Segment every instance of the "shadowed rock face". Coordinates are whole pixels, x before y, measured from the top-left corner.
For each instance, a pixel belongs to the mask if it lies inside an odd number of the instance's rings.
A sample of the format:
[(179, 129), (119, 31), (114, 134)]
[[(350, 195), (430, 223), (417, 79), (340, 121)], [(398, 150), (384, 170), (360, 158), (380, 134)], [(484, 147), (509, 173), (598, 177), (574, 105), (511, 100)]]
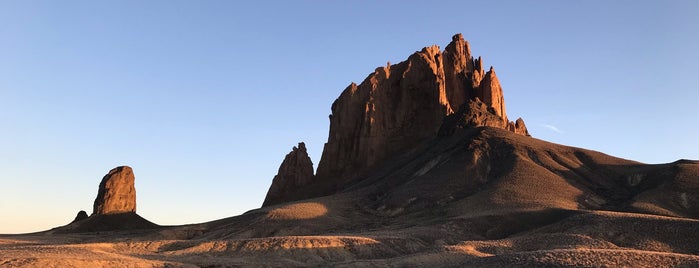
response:
[(415, 145), (424, 140), (434, 136), (444, 116), (452, 111), (445, 89), (444, 71), (440, 49), (436, 46), (431, 46), (410, 56), (408, 60), (395, 65), (379, 68), (359, 85), (351, 84), (332, 105), (332, 114), (330, 118), (330, 133), (320, 161), (317, 173), (319, 179), (342, 181), (346, 175), (350, 176), (387, 158)]
[(449, 136), (459, 129), (480, 127), (481, 126), (486, 126), (505, 129), (515, 133), (527, 136), (530, 136), (522, 119), (520, 118), (515, 122), (503, 120), (492, 107), (490, 107), (479, 99), (468, 100), (456, 113), (446, 116), (439, 131), (439, 136)]
[[(438, 46), (426, 47), (410, 56), (406, 61), (378, 68), (359, 84), (351, 83), (332, 104), (329, 135), (315, 176), (310, 172), (303, 173), (303, 177), (276, 175), (263, 206), (335, 193), (358, 181), (369, 171), (392, 157), (408, 152), (420, 143), (436, 137), (446, 116), (460, 112), (462, 122), (464, 116), (481, 114), (479, 118), (469, 119), (461, 127), (493, 126), (529, 136), (523, 121), (511, 122), (507, 118), (502, 88), (493, 68), (485, 73), (481, 58), (475, 59), (471, 56), (470, 46), (461, 34), (456, 34), (442, 52)], [(475, 112), (460, 110), (477, 107)], [(282, 182), (287, 176), (292, 182)], [(474, 107), (467, 103), (478, 103)]]
[(304, 185), (310, 182), (313, 178), (313, 164), (308, 154), (304, 143), (300, 142), (297, 147), (293, 147), (292, 151), (287, 154), (278, 171), (278, 174), (274, 177), (272, 185), (268, 191), (263, 206), (278, 203), (285, 198), (288, 193), (288, 189), (295, 189), (296, 187)]
[(120, 166), (109, 171), (107, 175), (104, 176), (99, 186), (98, 194), (94, 202), (93, 214), (100, 215), (123, 213), (136, 212), (136, 203), (135, 178), (132, 169), (127, 166)]
[(81, 210), (76, 216), (72, 223), (75, 222), (77, 222), (88, 218), (88, 214), (85, 211)]

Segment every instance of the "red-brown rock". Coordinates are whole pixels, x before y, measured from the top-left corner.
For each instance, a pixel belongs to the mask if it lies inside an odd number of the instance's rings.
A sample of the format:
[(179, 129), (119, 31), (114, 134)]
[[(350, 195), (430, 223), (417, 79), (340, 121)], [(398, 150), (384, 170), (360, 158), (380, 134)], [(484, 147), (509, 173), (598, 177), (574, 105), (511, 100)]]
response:
[(135, 179), (133, 171), (129, 166), (120, 166), (109, 171), (109, 173), (104, 176), (99, 186), (98, 194), (94, 202), (93, 214), (102, 215), (123, 213), (136, 212), (136, 202)]
[(274, 178), (271, 186), (262, 205), (265, 206), (278, 203), (286, 198), (287, 199), (292, 198), (292, 195), (297, 191), (294, 191), (307, 184), (313, 179), (313, 164), (308, 154), (304, 143), (300, 142), (297, 147), (293, 147), (292, 151), (288, 153), (279, 168), (278, 173)]
[[(319, 180), (345, 181), (349, 177), (353, 177), (387, 158), (408, 150), (424, 140), (435, 136), (440, 127), (445, 116), (453, 113), (467, 101), (479, 99), (500, 118), (500, 122), (488, 124), (506, 129), (515, 129), (514, 124), (510, 128), (507, 118), (502, 88), (493, 68), (486, 73), (480, 58), (474, 60), (471, 55), (469, 43), (463, 39), (462, 34), (457, 34), (442, 53), (437, 46), (427, 47), (409, 57), (407, 61), (379, 68), (359, 85), (351, 84), (333, 104), (328, 142), (326, 144), (318, 167), (317, 176)], [(517, 133), (523, 134), (527, 131), (520, 128)], [(524, 127), (523, 121), (519, 126)]]
[(477, 88), (475, 97), (479, 99), (489, 106), (493, 108), (496, 115), (502, 118), (507, 122), (507, 117), (505, 107), (504, 98), (501, 86), (499, 81), (496, 75), (493, 67), (492, 66), (488, 72), (485, 75), (480, 83), (479, 87)]
[(448, 136), (453, 134), (456, 130), (460, 129), (484, 126), (507, 129), (509, 124), (500, 117), (495, 114), (492, 108), (487, 105), (479, 99), (469, 100), (455, 113), (446, 117), (439, 132), (439, 136)]
[[(329, 135), (315, 176), (295, 177), (290, 177), (291, 182), (275, 182), (287, 176), (276, 176), (264, 205), (325, 195), (336, 192), (361, 179), (362, 175), (387, 159), (406, 152), (423, 142), (436, 137), (445, 117), (463, 109), (477, 109), (473, 111), (462, 111), (459, 120), (467, 120), (466, 126), (491, 126), (509, 130), (520, 134), (529, 135), (522, 121), (510, 122), (507, 118), (501, 85), (492, 67), (486, 74), (481, 58), (475, 59), (471, 56), (470, 46), (461, 34), (456, 34), (443, 52), (436, 46), (426, 47), (410, 56), (406, 61), (378, 68), (359, 84), (351, 83), (332, 104)], [(478, 116), (471, 119), (467, 116)]]
[(466, 100), (471, 98), (470, 94), (472, 90), (472, 85), (470, 82), (473, 76), (474, 65), (475, 63), (471, 55), (470, 46), (468, 42), (464, 40), (462, 34), (457, 34), (452, 37), (452, 42), (448, 44), (442, 53), (444, 61), (444, 70), (446, 85), (446, 94), (451, 107), (460, 107)]
[(358, 85), (352, 83), (333, 104), (330, 119), (330, 133), (317, 172), (319, 178), (332, 179), (341, 184), (344, 177), (350, 176), (387, 158), (403, 151), (436, 134), (444, 115), (451, 113), (452, 109), (447, 99), (445, 88), (445, 79), (441, 53), (436, 45), (415, 53), (409, 57), (407, 61), (377, 69)]
[(508, 130), (517, 134), (528, 136), (530, 136), (530, 135), (522, 118), (518, 118), (514, 123), (512, 121), (508, 122)]

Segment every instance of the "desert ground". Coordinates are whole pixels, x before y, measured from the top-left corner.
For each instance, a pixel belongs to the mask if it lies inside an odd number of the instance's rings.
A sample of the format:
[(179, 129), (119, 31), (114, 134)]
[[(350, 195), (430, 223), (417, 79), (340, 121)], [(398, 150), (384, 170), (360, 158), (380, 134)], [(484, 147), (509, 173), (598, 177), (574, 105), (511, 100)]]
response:
[[(253, 210), (238, 216), (205, 223), (180, 226), (143, 225), (148, 221), (135, 214), (116, 215), (122, 218), (101, 219), (114, 224), (110, 230), (98, 230), (106, 223), (90, 218), (40, 233), (0, 236), (0, 267), (320, 267), (325, 266), (348, 267), (497, 267), (520, 266), (699, 267), (699, 222), (696, 218), (696, 178), (699, 162), (686, 160), (660, 165), (646, 165), (605, 155), (597, 152), (555, 144), (487, 127), (464, 131), (450, 138), (437, 141), (383, 166), (391, 172), (378, 172), (380, 178), (367, 178), (364, 184), (333, 195), (279, 204)], [(488, 168), (500, 172), (478, 182), (453, 179), (450, 174)], [(478, 153), (473, 144), (489, 150), (490, 161), (462, 161)], [(464, 192), (466, 187), (478, 190)], [(604, 178), (593, 174), (608, 174)]]
[[(407, 226), (399, 231), (368, 231), (360, 233), (332, 233), (309, 235), (219, 239), (207, 238), (187, 238), (201, 233), (205, 226), (168, 227), (145, 231), (52, 235), (48, 234), (8, 235), (0, 237), (0, 266), (5, 267), (278, 267), (413, 267), (429, 266), (446, 267), (570, 266), (645, 267), (699, 267), (698, 221), (694, 220), (616, 212), (568, 211), (532, 211), (508, 215), (493, 215), (458, 218), (430, 226)], [(265, 220), (292, 223), (285, 228), (294, 229), (293, 221), (302, 220), (322, 208), (316, 203), (301, 203), (267, 212)], [(493, 224), (495, 219), (503, 219), (504, 224)], [(530, 219), (524, 222), (516, 222), (523, 217)], [(287, 219), (274, 218), (281, 216)]]

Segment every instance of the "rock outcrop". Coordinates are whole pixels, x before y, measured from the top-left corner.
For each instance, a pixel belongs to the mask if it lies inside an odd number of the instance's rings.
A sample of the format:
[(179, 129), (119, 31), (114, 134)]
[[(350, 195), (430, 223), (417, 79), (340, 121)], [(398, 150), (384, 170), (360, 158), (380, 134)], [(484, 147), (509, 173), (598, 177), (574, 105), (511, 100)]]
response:
[[(308, 187), (299, 187), (298, 180), (289, 183), (297, 188), (278, 189), (283, 182), (273, 183), (264, 205), (325, 195), (336, 192), (361, 179), (363, 174), (387, 159), (406, 152), (423, 142), (436, 137), (446, 116), (459, 112), (463, 122), (464, 116), (479, 115), (460, 126), (490, 126), (506, 129), (519, 134), (529, 135), (522, 119), (511, 123), (507, 118), (502, 88), (493, 68), (485, 73), (481, 58), (475, 59), (471, 56), (470, 46), (461, 34), (455, 34), (443, 52), (438, 46), (426, 47), (410, 56), (406, 61), (378, 68), (359, 84), (351, 83), (332, 104), (329, 135), (315, 176), (302, 178)], [(476, 111), (461, 111), (458, 109), (470, 109), (475, 107)], [(273, 192), (275, 198), (269, 198)]]
[(394, 65), (378, 68), (359, 85), (352, 83), (333, 104), (328, 141), (325, 145), (317, 173), (319, 178), (331, 178), (338, 182), (349, 172), (354, 174), (383, 160), (434, 136), (444, 116), (453, 112), (445, 90), (445, 77), (441, 53), (437, 45), (423, 49), (410, 56), (408, 60)]
[(81, 221), (88, 218), (88, 214), (84, 210), (80, 210), (82, 211), (79, 211), (75, 218), (71, 223), (72, 223), (76, 222)]
[(314, 178), (313, 169), (313, 164), (308, 154), (304, 143), (300, 142), (297, 147), (293, 147), (292, 151), (288, 153), (279, 168), (278, 173), (274, 178), (271, 186), (262, 205), (265, 206), (278, 203), (286, 198), (289, 198), (288, 194), (294, 193), (288, 189), (301, 190), (297, 188), (307, 184)]
[(109, 173), (104, 176), (99, 186), (98, 194), (94, 202), (93, 214), (101, 215), (136, 212), (136, 202), (135, 179), (132, 168), (125, 166), (120, 166), (109, 171)]
[(51, 233), (75, 233), (128, 230), (151, 229), (159, 227), (158, 225), (147, 220), (136, 213), (136, 204), (135, 179), (132, 168), (126, 166), (120, 166), (111, 170), (103, 178), (100, 183), (97, 197), (94, 202), (93, 212), (89, 217), (85, 211), (80, 211), (76, 217), (70, 224), (52, 229)]
[(518, 118), (515, 122), (505, 120), (501, 117), (497, 115), (496, 111), (477, 98), (473, 100), (468, 100), (456, 113), (446, 116), (438, 133), (438, 136), (449, 136), (459, 129), (472, 128), (483, 126), (486, 126), (505, 129), (520, 135), (530, 136), (530, 135), (522, 118)]
[(489, 126), (504, 128), (520, 134), (527, 134), (524, 124), (510, 123), (507, 118), (502, 88), (493, 68), (485, 73), (481, 58), (476, 59), (472, 58), (469, 43), (458, 33), (442, 53), (437, 46), (427, 47), (409, 57), (407, 61), (379, 68), (358, 85), (352, 83), (333, 104), (330, 119), (330, 133), (318, 167), (317, 176), (319, 180), (350, 180), (362, 171), (390, 157), (408, 150), (424, 140), (434, 137), (439, 129), (445, 116), (452, 114), (467, 101), (480, 100), (497, 118), (490, 121)]
[(507, 117), (505, 108), (503, 92), (498, 79), (496, 75), (493, 67), (491, 67), (489, 71), (485, 74), (476, 91), (476, 95), (474, 99), (479, 99), (484, 102), (487, 106), (492, 108), (495, 114), (500, 117), (507, 122)]
[(515, 122), (510, 121), (508, 124), (507, 130), (508, 130), (517, 134), (523, 135), (526, 136), (531, 136), (528, 131), (525, 124), (523, 119), (522, 118), (518, 118)]

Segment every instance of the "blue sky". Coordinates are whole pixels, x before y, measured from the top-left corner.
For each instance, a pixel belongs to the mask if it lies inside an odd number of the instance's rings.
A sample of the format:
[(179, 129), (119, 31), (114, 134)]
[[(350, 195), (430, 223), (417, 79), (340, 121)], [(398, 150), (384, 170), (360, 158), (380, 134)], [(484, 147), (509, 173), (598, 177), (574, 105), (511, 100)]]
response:
[(351, 81), (360, 82), (378, 66), (402, 61), (415, 51), (433, 44), (445, 47), (454, 33), (463, 33), (475, 55), (482, 55), (486, 66), (494, 65), (505, 92), (508, 116), (524, 118), (532, 135), (543, 140), (601, 151), (619, 157), (650, 163), (670, 162), (680, 158), (699, 159), (699, 51), (699, 4), (695, 1), (523, 1), (452, 2), (392, 1), (181, 1), (1, 1), (0, 10), (0, 206), (0, 233), (39, 231), (67, 223), (82, 209), (90, 213), (100, 179), (113, 167), (130, 164), (135, 170), (139, 214), (159, 224), (186, 224), (228, 217), (259, 207), (283, 157), (298, 142), (304, 140), (316, 165), (327, 136), (331, 103)]

